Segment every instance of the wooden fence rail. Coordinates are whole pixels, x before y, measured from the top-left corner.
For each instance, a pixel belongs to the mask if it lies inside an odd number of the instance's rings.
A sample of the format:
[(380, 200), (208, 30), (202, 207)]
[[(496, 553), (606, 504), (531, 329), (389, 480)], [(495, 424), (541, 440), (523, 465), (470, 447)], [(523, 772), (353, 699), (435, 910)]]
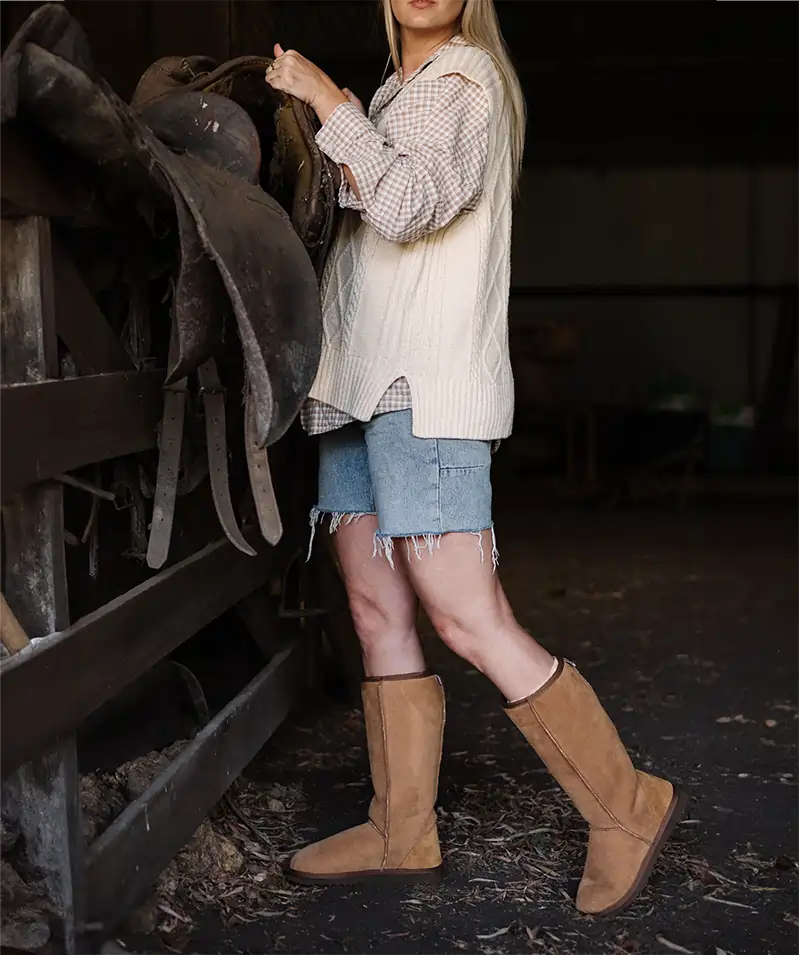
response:
[[(138, 800), (131, 804), (91, 846), (87, 856), (87, 922), (110, 928), (117, 924), (151, 885), (161, 871), (257, 752), (263, 743), (283, 721), (303, 691), (307, 670), (306, 645), (302, 640), (289, 643), (240, 694), (206, 726)], [(127, 859), (125, 867), (120, 871), (120, 857)]]
[[(11, 813), (25, 837), (28, 860), (44, 874), (56, 943), (67, 955), (95, 951), (138, 901), (313, 681), (313, 628), (279, 619), (274, 600), (256, 600), (265, 613), (244, 615), (246, 627), (265, 656), (265, 667), (194, 739), (139, 799), (132, 803), (92, 845), (84, 845), (75, 734), (89, 716), (228, 609), (265, 594), (267, 582), (281, 578), (290, 554), (296, 550), (303, 481), (295, 481), (290, 495), (289, 532), (279, 547), (271, 548), (252, 530), (248, 535), (259, 556), (247, 557), (223, 539), (215, 541), (81, 618), (70, 622), (64, 547), (63, 486), (52, 478), (80, 467), (155, 448), (163, 403), (164, 369), (135, 370), (46, 218), (20, 215), (33, 193), (51, 197), (59, 191), (33, 189), (30, 182), (43, 174), (38, 165), (27, 170), (17, 154), (3, 177), (4, 216), (13, 197), (14, 218), (3, 218), (0, 333), (2, 337), (0, 484), (3, 505), (4, 595), (32, 642), (0, 665), (0, 743), (4, 813)], [(81, 376), (59, 379), (58, 340), (71, 352)]]
[[(54, 742), (75, 730), (83, 720), (186, 640), (264, 583), (279, 567), (280, 551), (266, 551), (256, 558), (247, 557), (222, 538), (82, 618), (63, 631), (45, 637), (12, 658), (0, 669), (0, 740), (4, 776)], [(46, 706), (31, 706), (31, 700), (48, 701)]]
[(5, 384), (0, 387), (0, 406), (3, 426), (0, 435), (0, 485), (2, 500), (6, 501), (30, 485), (82, 466), (154, 448), (163, 401), (164, 370), (144, 370), (17, 384)]

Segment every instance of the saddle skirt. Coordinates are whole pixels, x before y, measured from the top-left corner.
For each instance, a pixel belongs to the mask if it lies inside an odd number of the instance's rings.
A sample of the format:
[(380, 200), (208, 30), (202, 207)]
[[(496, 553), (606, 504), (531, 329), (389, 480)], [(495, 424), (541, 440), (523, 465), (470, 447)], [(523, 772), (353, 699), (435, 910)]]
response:
[(209, 470), (217, 512), (228, 538), (243, 551), (255, 554), (236, 524), (228, 486), (224, 394), (216, 368), (229, 315), (237, 331), (245, 366), (248, 467), (262, 534), (274, 544), (282, 533), (265, 451), (287, 431), (308, 395), (320, 357), (321, 327), (318, 282), (334, 228), (339, 171), (315, 147), (316, 118), (304, 104), (271, 90), (262, 75), (271, 58), (244, 56), (220, 65), (205, 56), (171, 57), (157, 61), (144, 73), (129, 107), (95, 71), (84, 31), (60, 4), (45, 4), (32, 14), (8, 46), (2, 60), (2, 122), (21, 117), (96, 169), (97, 175), (119, 195), (171, 222), (175, 236), (170, 340), (155, 503), (148, 562), (156, 568), (166, 562), (179, 477), (187, 382), (197, 376), (205, 409)]

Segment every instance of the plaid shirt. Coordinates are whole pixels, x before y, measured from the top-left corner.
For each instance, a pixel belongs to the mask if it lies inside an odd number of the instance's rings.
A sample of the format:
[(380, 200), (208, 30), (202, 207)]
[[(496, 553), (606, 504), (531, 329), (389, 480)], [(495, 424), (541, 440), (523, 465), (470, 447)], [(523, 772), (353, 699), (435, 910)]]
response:
[[(460, 214), (474, 209), (481, 198), (488, 148), (489, 102), (481, 87), (457, 73), (427, 80), (419, 75), (447, 46), (466, 43), (460, 36), (452, 38), (407, 79), (419, 78), (406, 92), (397, 72), (374, 95), (367, 118), (352, 104), (339, 105), (317, 134), (317, 144), (331, 159), (349, 167), (359, 187), (360, 200), (343, 175), (339, 198), (340, 207), (355, 211), (380, 234), (394, 241), (412, 242), (447, 225)], [(302, 411), (301, 424), (308, 434), (319, 434), (340, 428), (354, 420), (349, 414), (310, 398)], [(406, 379), (400, 378), (388, 387), (372, 416), (412, 408), (411, 389)], [(391, 115), (391, 139), (385, 138), (374, 126), (396, 96), (398, 101)]]

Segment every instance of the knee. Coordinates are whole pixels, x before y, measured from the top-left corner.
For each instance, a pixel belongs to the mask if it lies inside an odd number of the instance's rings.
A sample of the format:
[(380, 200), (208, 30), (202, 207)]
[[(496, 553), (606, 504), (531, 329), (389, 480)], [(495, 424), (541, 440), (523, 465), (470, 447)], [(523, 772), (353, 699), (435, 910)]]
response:
[(386, 640), (394, 637), (399, 639), (406, 635), (413, 637), (415, 626), (415, 616), (413, 612), (409, 614), (406, 608), (391, 606), (370, 594), (361, 592), (350, 592), (349, 597), (349, 606), (355, 629), (363, 648), (367, 650), (379, 642), (384, 645)]
[(496, 619), (492, 608), (471, 607), (455, 612), (439, 610), (428, 610), (428, 616), (439, 637), (452, 651), (466, 660), (478, 669), (482, 669), (492, 635), (502, 623)]

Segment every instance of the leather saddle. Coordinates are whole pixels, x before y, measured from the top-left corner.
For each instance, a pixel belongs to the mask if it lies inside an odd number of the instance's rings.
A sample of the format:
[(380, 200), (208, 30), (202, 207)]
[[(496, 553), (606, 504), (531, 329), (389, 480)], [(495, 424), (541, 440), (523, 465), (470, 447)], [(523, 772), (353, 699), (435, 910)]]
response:
[(249, 55), (218, 65), (205, 56), (173, 57), (157, 61), (144, 73), (129, 107), (95, 71), (84, 32), (60, 4), (47, 4), (34, 12), (10, 43), (2, 59), (2, 122), (20, 115), (94, 167), (103, 181), (142, 210), (145, 218), (166, 217), (176, 237), (164, 411), (147, 562), (159, 568), (167, 559), (176, 499), (181, 490), (184, 422), (192, 384), (196, 381), (204, 408), (208, 470), (218, 516), (228, 538), (243, 552), (256, 554), (239, 529), (228, 486), (225, 397), (217, 366), (227, 323), (236, 326), (245, 368), (244, 435), (248, 470), (261, 532), (270, 543), (276, 543), (282, 532), (265, 450), (286, 432), (308, 394), (320, 359), (321, 327), (318, 282), (334, 227), (339, 170), (320, 153), (315, 144), (316, 118), (304, 104), (271, 90), (262, 77), (271, 59)]
[[(264, 74), (273, 58), (256, 56), (237, 57), (220, 65), (206, 56), (165, 57), (152, 64), (143, 75), (132, 97), (131, 106), (165, 143), (246, 177), (283, 202), (318, 274), (322, 271), (332, 235), (340, 175), (338, 166), (317, 150), (315, 136), (320, 126), (312, 109), (298, 100), (275, 91), (264, 82)], [(260, 159), (268, 150), (271, 154), (268, 164)]]

